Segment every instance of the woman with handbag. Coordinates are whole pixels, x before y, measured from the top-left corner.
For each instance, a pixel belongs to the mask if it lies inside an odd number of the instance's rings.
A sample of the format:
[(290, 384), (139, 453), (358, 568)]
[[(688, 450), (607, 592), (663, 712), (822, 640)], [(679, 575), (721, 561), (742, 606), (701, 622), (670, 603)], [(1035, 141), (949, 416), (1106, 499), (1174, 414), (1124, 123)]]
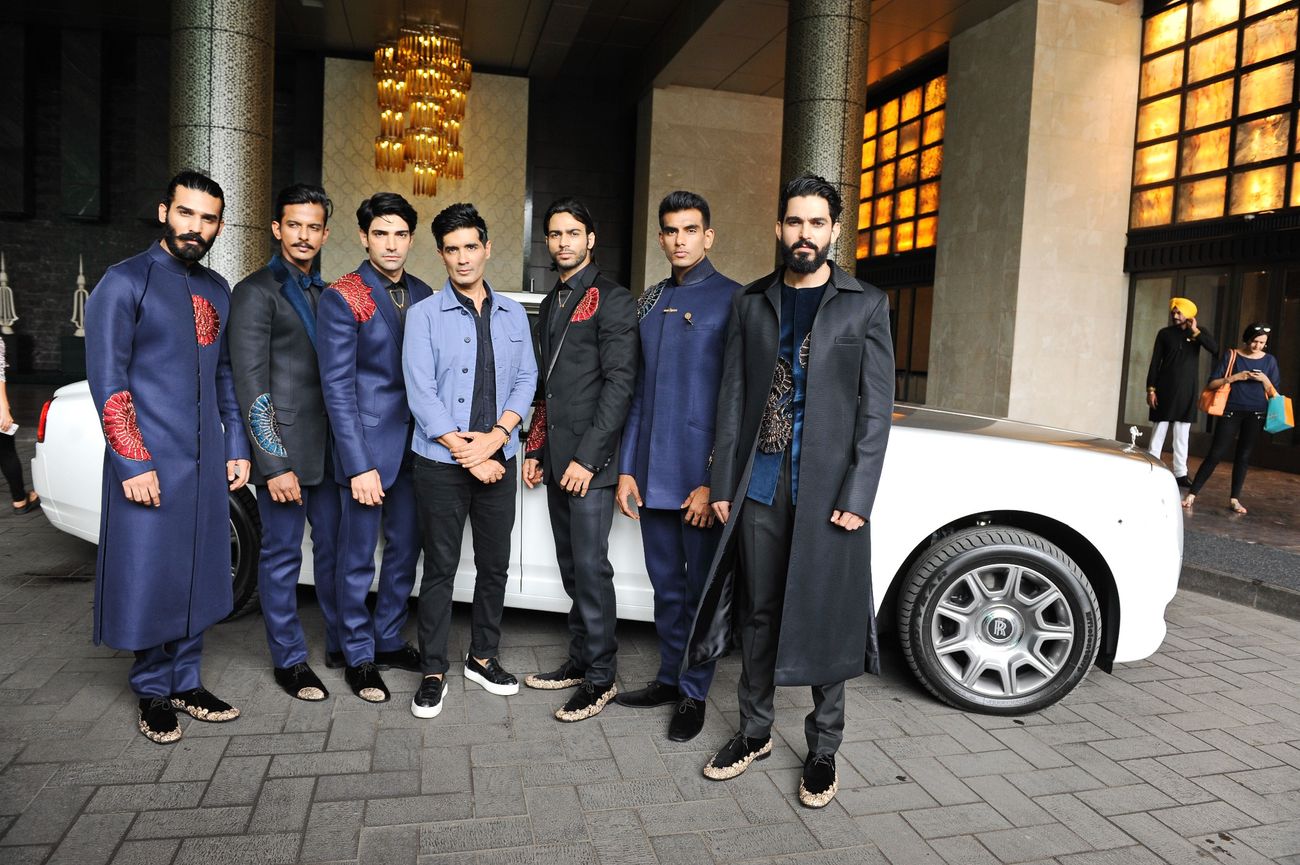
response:
[(1263, 323), (1254, 323), (1243, 332), (1241, 349), (1228, 351), (1222, 356), (1207, 386), (1208, 391), (1229, 390), (1222, 415), (1215, 422), (1210, 452), (1202, 463), (1182, 503), (1183, 507), (1191, 507), (1198, 494), (1220, 463), (1235, 446), (1229, 508), (1237, 514), (1247, 514), (1239, 499), (1247, 473), (1249, 458), (1260, 433), (1270, 397), (1275, 393), (1280, 374), (1276, 358), (1265, 351), (1272, 327)]
[(37, 492), (25, 490), (21, 461), (17, 455), (14, 434), (3, 432), (10, 428), (14, 423), (6, 391), (5, 358), (4, 340), (0, 340), (0, 472), (9, 483), (14, 514), (27, 514), (40, 507), (40, 501)]

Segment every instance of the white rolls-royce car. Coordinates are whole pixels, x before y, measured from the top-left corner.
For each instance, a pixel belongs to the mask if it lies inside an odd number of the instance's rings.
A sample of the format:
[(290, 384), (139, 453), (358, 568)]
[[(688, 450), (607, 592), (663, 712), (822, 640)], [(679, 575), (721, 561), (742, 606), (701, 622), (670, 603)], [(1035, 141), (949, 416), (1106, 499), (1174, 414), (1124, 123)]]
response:
[[(883, 475), (871, 520), (873, 584), (882, 628), (894, 622), (906, 659), (919, 680), (935, 696), (964, 710), (1019, 715), (1040, 710), (1069, 694), (1095, 662), (1109, 672), (1112, 663), (1138, 660), (1155, 653), (1166, 633), (1164, 610), (1176, 591), (1182, 558), (1182, 515), (1173, 474), (1142, 450), (1082, 433), (901, 404), (896, 407)], [(32, 474), (47, 517), (56, 528), (97, 543), (104, 440), (85, 381), (60, 388), (42, 410)], [(555, 559), (544, 489), (527, 490), (520, 481), (506, 605), (561, 612), (570, 609)], [(637, 523), (616, 514), (610, 544), (620, 618), (653, 620), (652, 590), (646, 573)], [(232, 565), (236, 615), (255, 609), (260, 526), (252, 490), (230, 494)], [(475, 571), (468, 531), (453, 595), (456, 601), (471, 601)], [(305, 537), (302, 582), (313, 583), (309, 539)], [(533, 311), (541, 296), (511, 293)]]

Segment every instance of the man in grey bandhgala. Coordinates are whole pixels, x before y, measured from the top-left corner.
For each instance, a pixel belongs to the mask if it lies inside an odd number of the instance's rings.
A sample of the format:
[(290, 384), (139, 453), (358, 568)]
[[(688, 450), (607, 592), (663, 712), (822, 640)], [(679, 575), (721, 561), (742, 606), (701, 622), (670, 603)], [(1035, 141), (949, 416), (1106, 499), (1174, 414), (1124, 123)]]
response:
[(826, 259), (840, 232), (841, 200), (836, 188), (820, 177), (802, 176), (787, 183), (781, 192), (776, 230), (784, 265), (738, 292), (730, 318), (717, 417), (711, 495), (714, 510), (727, 527), (697, 616), (686, 664), (695, 665), (725, 651), (730, 625), (725, 598), (736, 597), (734, 615), (740, 636), (742, 671), (738, 689), (741, 728), (704, 767), (704, 775), (717, 781), (734, 777), (771, 752), (775, 686), (811, 685), (815, 706), (804, 722), (808, 749), (798, 794), (805, 807), (825, 807), (839, 789), (834, 756), (843, 738), (845, 681), (878, 668), (875, 613), (870, 574), (870, 538), (865, 526), (873, 508), (891, 422), (894, 370), (886, 295), (857, 280)]

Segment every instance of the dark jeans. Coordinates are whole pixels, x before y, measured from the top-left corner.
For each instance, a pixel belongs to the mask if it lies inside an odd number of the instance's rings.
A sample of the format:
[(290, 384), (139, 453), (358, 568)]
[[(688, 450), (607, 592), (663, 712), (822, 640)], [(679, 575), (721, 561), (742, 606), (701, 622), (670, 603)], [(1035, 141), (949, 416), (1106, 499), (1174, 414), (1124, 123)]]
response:
[(553, 481), (546, 484), (550, 519), (563, 586), (573, 602), (568, 617), (570, 633), (569, 661), (583, 671), (588, 681), (602, 691), (614, 682), (616, 674), (616, 598), (613, 580), (613, 568), (608, 557), (609, 534), (612, 526), (614, 502), (614, 487), (590, 489), (585, 497), (571, 495)]
[(467, 516), (471, 525), (476, 573), (469, 654), (484, 659), (496, 658), (511, 549), (511, 534), (515, 518), (517, 460), (506, 461), (504, 478), (492, 484), (484, 484), (459, 465), (441, 463), (416, 455), (414, 467), (415, 493), (424, 554), (424, 569), (418, 597), (418, 635), (423, 674), (445, 674), (449, 668), (448, 649), (454, 582), (460, 559)]
[(16, 451), (15, 436), (0, 433), (0, 471), (7, 480), (11, 493), (11, 502), (25, 502), (28, 495), (24, 485), (24, 478), (22, 466)]
[(1236, 443), (1233, 466), (1230, 498), (1239, 498), (1247, 475), (1249, 460), (1262, 428), (1263, 414), (1253, 412), (1231, 411), (1215, 420), (1211, 447), (1209, 453), (1199, 468), (1190, 488), (1190, 494), (1197, 494), (1213, 474), (1219, 463), (1232, 451), (1234, 438)]

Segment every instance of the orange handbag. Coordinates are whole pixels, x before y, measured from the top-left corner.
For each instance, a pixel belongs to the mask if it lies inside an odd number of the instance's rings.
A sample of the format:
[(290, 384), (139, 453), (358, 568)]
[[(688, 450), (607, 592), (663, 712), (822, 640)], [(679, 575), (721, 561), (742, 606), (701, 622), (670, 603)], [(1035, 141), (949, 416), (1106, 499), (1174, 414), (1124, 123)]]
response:
[[(1223, 416), (1231, 389), (1231, 384), (1225, 381), (1223, 385), (1217, 389), (1205, 388), (1202, 392), (1198, 402), (1200, 410), (1212, 416)], [(1228, 379), (1233, 373), (1237, 352), (1234, 348), (1231, 352), (1231, 356), (1224, 377)]]

